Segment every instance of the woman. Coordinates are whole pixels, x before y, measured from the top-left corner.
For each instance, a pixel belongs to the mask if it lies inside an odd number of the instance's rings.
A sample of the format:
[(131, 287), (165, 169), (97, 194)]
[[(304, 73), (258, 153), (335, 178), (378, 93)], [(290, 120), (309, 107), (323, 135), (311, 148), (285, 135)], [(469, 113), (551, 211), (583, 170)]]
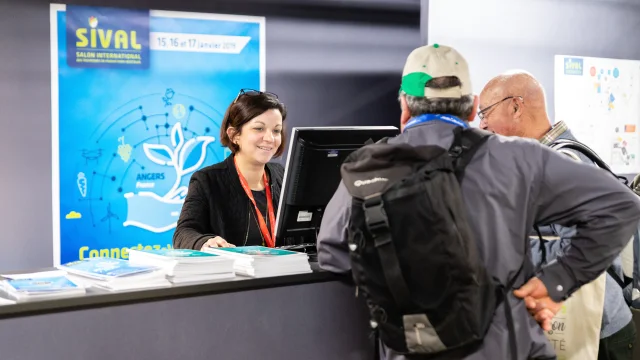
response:
[(222, 247), (259, 245), (273, 247), (275, 243), (275, 221), (284, 170), (281, 165), (268, 162), (275, 156), (280, 156), (284, 149), (285, 136), (283, 129), (283, 122), (286, 117), (286, 109), (275, 94), (243, 89), (226, 111), (221, 127), (220, 135), (221, 143), (232, 151), (232, 154), (220, 163), (202, 169), (192, 174), (187, 195), (177, 225), (173, 240), (173, 247), (199, 250), (208, 247)]

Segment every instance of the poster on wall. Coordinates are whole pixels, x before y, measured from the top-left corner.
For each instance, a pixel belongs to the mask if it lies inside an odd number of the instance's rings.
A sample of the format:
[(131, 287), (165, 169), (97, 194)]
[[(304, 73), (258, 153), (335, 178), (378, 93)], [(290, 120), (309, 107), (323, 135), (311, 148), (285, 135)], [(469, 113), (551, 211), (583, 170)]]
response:
[(222, 161), (230, 152), (219, 143), (219, 131), (224, 112), (242, 88), (265, 89), (265, 18), (257, 17), (62, 5), (54, 4), (51, 8), (52, 131), (54, 265), (89, 257), (105, 256), (127, 259), (129, 249), (170, 248), (177, 220), (186, 195), (191, 174), (201, 168)]
[(575, 137), (590, 147), (618, 174), (634, 174), (640, 173), (640, 144), (639, 140), (640, 122), (640, 61), (558, 55), (555, 58), (554, 80), (555, 121), (564, 120)]

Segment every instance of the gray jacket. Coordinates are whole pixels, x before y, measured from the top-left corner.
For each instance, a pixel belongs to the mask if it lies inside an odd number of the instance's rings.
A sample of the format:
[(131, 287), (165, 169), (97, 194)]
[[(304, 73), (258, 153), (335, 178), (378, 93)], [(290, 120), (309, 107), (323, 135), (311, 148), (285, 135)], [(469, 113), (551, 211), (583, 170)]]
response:
[[(576, 225), (576, 232), (563, 255), (543, 266), (537, 275), (544, 283), (554, 301), (562, 301), (584, 284), (590, 282), (605, 270), (627, 243), (640, 219), (640, 199), (608, 174), (591, 166), (576, 162), (531, 140), (493, 136), (478, 151), (466, 169), (464, 180), (461, 185), (470, 227), (475, 232), (479, 253), (490, 274), (504, 284), (515, 275), (528, 254), (528, 234), (534, 223), (550, 223), (568, 226)], [(326, 209), (318, 238), (318, 259), (321, 267), (330, 271), (342, 273), (351, 271), (345, 230), (349, 220), (351, 199), (344, 185), (340, 185)], [(517, 333), (518, 359), (555, 359), (554, 350), (540, 327), (528, 313), (522, 301), (510, 295), (507, 299), (512, 309)], [(434, 145), (449, 148), (453, 138), (453, 125), (436, 121), (418, 125), (407, 130), (389, 142), (417, 145)], [(480, 349), (464, 359), (509, 359), (508, 338), (504, 308), (502, 303), (494, 314), (494, 319)], [(382, 358), (399, 360), (404, 358), (383, 346)], [(522, 274), (516, 282), (516, 288), (524, 284), (526, 275)]]
[[(616, 333), (622, 329), (632, 321), (632, 314), (624, 298), (623, 290), (617, 282), (608, 273), (606, 276), (605, 293), (602, 322), (600, 334), (601, 339), (606, 338)], [(575, 227), (569, 228), (558, 226), (553, 226), (548, 228), (554, 233), (552, 235), (560, 236), (560, 240), (545, 242), (547, 260), (553, 260), (557, 256), (561, 256), (564, 249), (570, 245), (571, 238), (575, 231)], [(542, 260), (542, 252), (540, 248), (540, 242), (536, 236), (532, 240), (532, 258), (535, 265), (539, 265)], [(614, 270), (618, 275), (620, 279), (624, 279), (621, 259), (618, 255), (612, 264)], [(577, 140), (568, 128), (556, 137), (558, 139), (564, 139)], [(593, 164), (590, 160), (579, 152), (571, 150), (566, 150), (572, 152), (587, 164)], [(573, 182), (583, 181), (574, 177)]]

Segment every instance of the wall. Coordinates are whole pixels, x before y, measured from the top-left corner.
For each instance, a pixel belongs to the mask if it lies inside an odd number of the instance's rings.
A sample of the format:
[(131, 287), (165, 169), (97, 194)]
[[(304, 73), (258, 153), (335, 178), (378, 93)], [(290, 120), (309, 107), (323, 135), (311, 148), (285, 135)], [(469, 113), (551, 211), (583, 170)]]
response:
[[(392, 1), (376, 0), (372, 6), (362, 0), (341, 1), (319, 0), (295, 3), (291, 0), (184, 1), (146, 0), (79, 1), (72, 0), (66, 3), (91, 5), (129, 6), (158, 9), (228, 13), (267, 16), (267, 89), (277, 93), (289, 107), (288, 126), (375, 124), (396, 124), (399, 114), (396, 98), (400, 75), (406, 55), (420, 43), (418, 2), (409, 0), (394, 5)], [(45, 267), (52, 265), (50, 64), (49, 39), (49, 2), (42, 0), (0, 1), (0, 107), (6, 109), (0, 121), (0, 163), (4, 165), (0, 182), (4, 191), (0, 207), (0, 221), (4, 229), (0, 240), (0, 271)]]
[(465, 56), (469, 63), (474, 91), (479, 92), (487, 81), (505, 70), (518, 68), (531, 72), (540, 80), (547, 92), (549, 110), (552, 115), (554, 110), (553, 87), (553, 67), (554, 55), (559, 54), (629, 59), (640, 60), (640, 47), (636, 35), (640, 30), (640, 3), (636, 0), (562, 0), (491, 0), (477, 1), (455, 0), (422, 0), (422, 7), (429, 10), (420, 16), (428, 16), (427, 26), (422, 25), (421, 33), (428, 32), (428, 42), (452, 45)]

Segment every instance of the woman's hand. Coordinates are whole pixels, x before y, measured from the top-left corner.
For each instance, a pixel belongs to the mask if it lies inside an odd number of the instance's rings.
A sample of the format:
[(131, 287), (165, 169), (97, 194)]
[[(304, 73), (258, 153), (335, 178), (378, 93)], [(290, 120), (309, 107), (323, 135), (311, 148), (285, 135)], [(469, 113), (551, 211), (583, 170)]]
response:
[(216, 237), (208, 239), (206, 243), (201, 247), (201, 250), (204, 250), (206, 248), (212, 248), (231, 247), (235, 247), (235, 245), (229, 243), (224, 239), (219, 236), (216, 236)]

